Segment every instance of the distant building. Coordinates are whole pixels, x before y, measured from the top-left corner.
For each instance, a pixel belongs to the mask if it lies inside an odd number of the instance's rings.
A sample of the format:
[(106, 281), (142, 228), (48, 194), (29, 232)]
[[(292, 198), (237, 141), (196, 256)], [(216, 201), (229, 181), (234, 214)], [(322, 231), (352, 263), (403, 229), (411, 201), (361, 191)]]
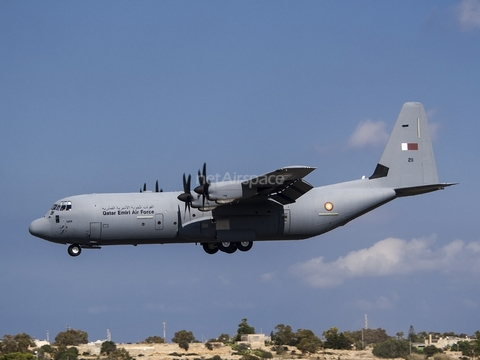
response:
[(269, 337), (267, 337), (263, 334), (247, 334), (241, 336), (241, 341), (236, 343), (239, 344), (243, 343), (248, 345), (252, 348), (259, 348), (265, 346), (265, 341), (269, 339)]
[(443, 349), (449, 346), (450, 347), (460, 341), (470, 340), (467, 338), (465, 339), (456, 337), (456, 338), (445, 337), (445, 338), (440, 337), (439, 339), (433, 340), (432, 339), (432, 335), (430, 334), (428, 339), (425, 339), (425, 346), (433, 345), (439, 348)]
[(38, 348), (39, 348), (45, 345), (50, 345), (50, 342), (45, 340), (38, 340), (34, 339), (35, 346)]

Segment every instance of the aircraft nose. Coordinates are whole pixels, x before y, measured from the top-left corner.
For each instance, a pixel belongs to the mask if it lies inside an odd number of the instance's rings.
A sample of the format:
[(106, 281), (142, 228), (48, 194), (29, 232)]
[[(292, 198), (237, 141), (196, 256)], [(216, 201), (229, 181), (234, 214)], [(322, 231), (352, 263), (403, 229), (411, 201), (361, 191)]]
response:
[(30, 224), (29, 229), (30, 234), (37, 237), (45, 239), (47, 239), (51, 237), (51, 225), (49, 221), (45, 218), (44, 217), (35, 220)]

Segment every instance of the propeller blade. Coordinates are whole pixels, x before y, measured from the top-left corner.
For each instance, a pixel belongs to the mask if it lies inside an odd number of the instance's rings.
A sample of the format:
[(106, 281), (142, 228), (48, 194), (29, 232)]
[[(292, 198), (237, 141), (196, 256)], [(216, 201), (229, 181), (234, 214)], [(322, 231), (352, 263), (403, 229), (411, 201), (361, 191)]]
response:
[(203, 166), (202, 172), (201, 174), (199, 169), (198, 174), (199, 184), (194, 190), (197, 194), (202, 195), (202, 205), (204, 208), (205, 204), (205, 199), (209, 199), (208, 192), (208, 188), (210, 184), (209, 180), (208, 182), (206, 167), (206, 163), (204, 163)]
[(191, 175), (188, 176), (188, 180), (186, 177), (184, 172), (183, 177), (183, 183), (184, 193), (180, 194), (177, 198), (181, 201), (185, 202), (184, 217), (185, 219), (187, 209), (187, 207), (190, 215), (191, 213), (191, 204), (193, 200), (193, 197), (190, 190), (191, 180)]

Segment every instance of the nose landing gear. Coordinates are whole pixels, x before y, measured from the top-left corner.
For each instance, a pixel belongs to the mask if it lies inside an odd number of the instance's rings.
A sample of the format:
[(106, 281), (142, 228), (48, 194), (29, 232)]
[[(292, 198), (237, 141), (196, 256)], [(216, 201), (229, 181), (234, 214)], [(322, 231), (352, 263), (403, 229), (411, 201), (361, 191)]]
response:
[(81, 246), (77, 244), (73, 244), (69, 246), (67, 251), (70, 256), (74, 257), (79, 256), (82, 250)]

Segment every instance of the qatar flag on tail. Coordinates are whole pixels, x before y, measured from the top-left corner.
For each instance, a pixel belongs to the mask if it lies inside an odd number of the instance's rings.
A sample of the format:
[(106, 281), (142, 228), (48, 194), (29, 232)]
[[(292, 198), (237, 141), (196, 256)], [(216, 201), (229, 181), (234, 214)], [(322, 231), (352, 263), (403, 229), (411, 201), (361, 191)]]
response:
[(418, 143), (402, 143), (401, 145), (402, 151), (413, 150), (418, 150)]

